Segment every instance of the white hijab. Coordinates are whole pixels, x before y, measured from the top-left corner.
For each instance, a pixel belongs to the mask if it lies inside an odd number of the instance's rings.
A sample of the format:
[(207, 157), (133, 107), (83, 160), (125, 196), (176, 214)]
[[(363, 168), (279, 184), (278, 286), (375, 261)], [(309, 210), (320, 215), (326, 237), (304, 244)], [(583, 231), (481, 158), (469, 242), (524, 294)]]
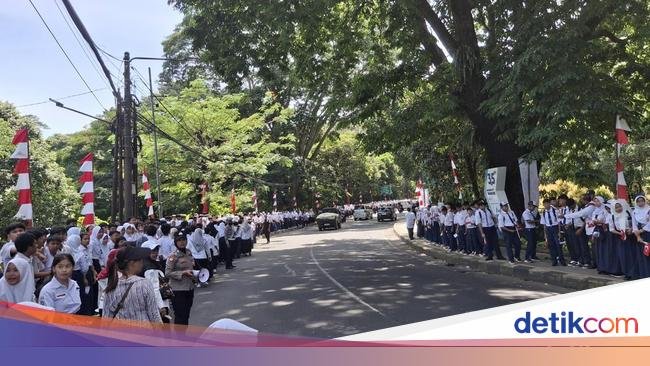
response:
[(81, 233), (81, 229), (77, 227), (72, 227), (68, 229), (67, 234), (68, 237), (72, 235), (80, 235)]
[(12, 286), (7, 282), (4, 276), (0, 281), (0, 300), (13, 303), (17, 303), (29, 301), (34, 301), (35, 285), (34, 278), (29, 276), (31, 264), (23, 258), (13, 258), (7, 266), (14, 264), (20, 274), (20, 279), (18, 283)]
[(76, 252), (81, 246), (81, 238), (80, 236), (75, 234), (76, 235), (69, 235), (66, 241), (66, 243), (69, 247), (71, 249), (72, 253)]
[[(628, 224), (628, 216), (625, 210), (625, 201), (619, 199), (611, 201), (611, 211), (613, 218), (613, 222), (617, 231), (623, 231), (627, 228)], [(620, 204), (624, 210), (620, 213), (617, 213), (615, 208), (616, 204)]]
[[(136, 228), (133, 224), (127, 223), (125, 224), (124, 225), (124, 231), (125, 229), (124, 237), (126, 241), (137, 241), (138, 237), (137, 229)], [(132, 228), (134, 229), (134, 233), (132, 234), (128, 234), (130, 233), (126, 232), (128, 228)]]
[[(650, 212), (650, 205), (648, 205), (647, 201), (643, 195), (639, 195), (634, 199), (635, 206), (633, 210), (634, 219), (635, 219), (637, 223), (644, 224), (648, 223), (649, 216)], [(645, 203), (643, 207), (638, 206), (639, 199), (644, 199)]]

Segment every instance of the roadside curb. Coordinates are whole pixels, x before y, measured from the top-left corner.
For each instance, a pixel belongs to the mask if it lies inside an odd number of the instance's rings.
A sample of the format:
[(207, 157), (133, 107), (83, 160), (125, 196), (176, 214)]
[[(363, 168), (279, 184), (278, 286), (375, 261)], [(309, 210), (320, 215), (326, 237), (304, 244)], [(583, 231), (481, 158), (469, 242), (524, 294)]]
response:
[(445, 261), (448, 265), (468, 267), (489, 274), (496, 274), (513, 277), (526, 281), (538, 282), (563, 287), (568, 289), (581, 290), (624, 282), (618, 279), (595, 274), (581, 274), (561, 270), (565, 267), (543, 267), (524, 263), (512, 265), (505, 261), (496, 260), (492, 261), (485, 261), (482, 257), (468, 256), (448, 252), (422, 239), (409, 240), (405, 229), (401, 230), (399, 226), (403, 226), (404, 222), (394, 224), (393, 230), (400, 240), (412, 248), (433, 258)]

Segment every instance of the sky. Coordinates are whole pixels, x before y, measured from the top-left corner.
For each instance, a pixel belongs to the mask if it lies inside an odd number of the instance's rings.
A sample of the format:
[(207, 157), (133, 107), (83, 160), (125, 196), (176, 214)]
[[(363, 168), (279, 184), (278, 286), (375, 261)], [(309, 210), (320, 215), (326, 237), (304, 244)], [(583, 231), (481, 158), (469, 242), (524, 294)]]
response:
[[(48, 136), (58, 133), (69, 133), (81, 130), (91, 122), (90, 118), (59, 108), (50, 102), (28, 106), (26, 105), (46, 101), (50, 98), (58, 99), (67, 106), (94, 115), (102, 114), (103, 108), (100, 103), (107, 109), (114, 105), (114, 99), (98, 64), (80, 34), (76, 33), (89, 57), (85, 55), (56, 5), (60, 7), (71, 27), (77, 32), (65, 9), (61, 0), (32, 0), (35, 5), (92, 90), (94, 90), (99, 102), (90, 93), (43, 24), (28, 0), (3, 0), (0, 9), (0, 42), (2, 53), (0, 60), (0, 99), (18, 106), (21, 113), (35, 115), (49, 127), (43, 134)], [(170, 34), (183, 17), (180, 13), (167, 4), (167, 0), (70, 0), (96, 45), (121, 60), (126, 50), (133, 57), (161, 57), (163, 53), (161, 42)], [(161, 70), (162, 62), (137, 60), (132, 64), (147, 79), (147, 68), (151, 67), (154, 84)], [(104, 61), (114, 76), (113, 80), (122, 88), (120, 63), (103, 54)], [(141, 92), (135, 91), (139, 97), (144, 91), (144, 87), (134, 75)], [(88, 94), (63, 99), (61, 98), (81, 93)]]

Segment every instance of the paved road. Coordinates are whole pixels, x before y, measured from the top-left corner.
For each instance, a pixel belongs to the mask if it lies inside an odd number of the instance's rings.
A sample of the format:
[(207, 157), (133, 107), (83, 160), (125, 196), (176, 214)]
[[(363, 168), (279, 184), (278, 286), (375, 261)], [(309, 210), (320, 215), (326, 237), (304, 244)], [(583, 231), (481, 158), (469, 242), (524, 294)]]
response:
[(342, 230), (321, 232), (312, 227), (273, 238), (270, 245), (257, 245), (252, 256), (238, 260), (234, 271), (227, 271), (221, 266), (209, 287), (197, 290), (190, 320), (191, 324), (206, 326), (220, 318), (233, 318), (265, 333), (326, 338), (332, 338), (442, 317), (567, 292), (565, 289), (452, 267), (411, 250), (396, 237), (392, 229), (393, 223), (363, 222), (347, 221)]

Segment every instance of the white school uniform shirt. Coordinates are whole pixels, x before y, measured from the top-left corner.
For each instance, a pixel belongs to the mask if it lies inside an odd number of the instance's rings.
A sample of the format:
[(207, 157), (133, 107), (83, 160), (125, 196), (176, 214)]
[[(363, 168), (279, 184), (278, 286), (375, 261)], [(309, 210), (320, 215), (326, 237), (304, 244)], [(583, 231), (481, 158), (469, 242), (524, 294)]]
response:
[(51, 281), (46, 284), (41, 290), (38, 302), (42, 305), (54, 308), (58, 312), (73, 314), (79, 310), (81, 303), (79, 286), (75, 280), (69, 279), (67, 286), (60, 283), (56, 277), (53, 277)]
[(462, 225), (461, 226), (465, 224), (465, 220), (467, 216), (467, 214), (465, 210), (459, 212), (457, 212), (454, 217), (454, 224), (458, 225)]
[(647, 203), (643, 208), (639, 207), (635, 207), (632, 214), (633, 228), (635, 230), (646, 225), (649, 221), (650, 207)]
[(448, 212), (445, 217), (444, 220), (444, 225), (447, 226), (453, 226), (455, 213), (451, 212)]
[(465, 222), (464, 222), (466, 229), (472, 229), (476, 228), (476, 222), (475, 217), (472, 213), (472, 215), (466, 214), (465, 218)]
[[(566, 218), (566, 215), (565, 217), (567, 220), (567, 224), (572, 224), (575, 229), (581, 228), (585, 226), (585, 222), (583, 218), (579, 217), (575, 218)], [(578, 209), (572, 209), (568, 208), (567, 215), (572, 214), (578, 211)]]
[(413, 228), (415, 224), (415, 214), (411, 211), (410, 211), (406, 213), (405, 219), (406, 223), (406, 227), (409, 229)]
[(498, 226), (501, 229), (505, 227), (512, 227), (516, 226), (517, 222), (517, 219), (515, 215), (512, 211), (504, 212), (506, 211), (501, 210), (497, 216)]
[(11, 249), (15, 249), (15, 245), (12, 241), (8, 241), (10, 242), (5, 243), (0, 250), (0, 255), (2, 258), (3, 268), (6, 268), (8, 263), (12, 258), (11, 257)]
[(476, 209), (476, 211), (474, 215), (476, 225), (480, 224), (484, 228), (493, 227), (494, 225), (495, 224), (491, 214), (486, 213), (486, 211), (479, 208), (480, 209)]
[(78, 270), (82, 271), (82, 273), (86, 274), (92, 264), (92, 259), (91, 252), (89, 247), (85, 247), (81, 245), (74, 251), (73, 256), (75, 263), (74, 270)]
[(522, 214), (521, 220), (524, 224), (526, 229), (532, 229), (536, 228), (537, 224), (536, 223), (532, 223), (532, 224), (526, 221), (536, 221), (536, 217), (533, 213), (533, 212), (526, 208)]
[(166, 236), (162, 236), (159, 240), (160, 247), (159, 251), (159, 255), (161, 255), (165, 260), (173, 253), (174, 249), (174, 242), (172, 237), (168, 235)]
[(252, 238), (253, 230), (252, 224), (251, 226), (250, 224), (246, 226), (244, 225), (241, 226), (241, 239), (244, 240), (248, 240)]
[(542, 212), (540, 220), (540, 223), (546, 227), (550, 227), (559, 225), (558, 217), (558, 213), (556, 208), (552, 206), (547, 211), (546, 209)]
[(57, 253), (58, 255), (60, 253), (58, 252), (54, 255), (51, 254), (49, 249), (47, 248), (45, 248), (44, 253), (45, 251), (45, 256), (46, 258), (44, 262), (44, 266), (43, 271), (46, 272), (50, 272), (52, 268), (52, 265), (54, 257)]

